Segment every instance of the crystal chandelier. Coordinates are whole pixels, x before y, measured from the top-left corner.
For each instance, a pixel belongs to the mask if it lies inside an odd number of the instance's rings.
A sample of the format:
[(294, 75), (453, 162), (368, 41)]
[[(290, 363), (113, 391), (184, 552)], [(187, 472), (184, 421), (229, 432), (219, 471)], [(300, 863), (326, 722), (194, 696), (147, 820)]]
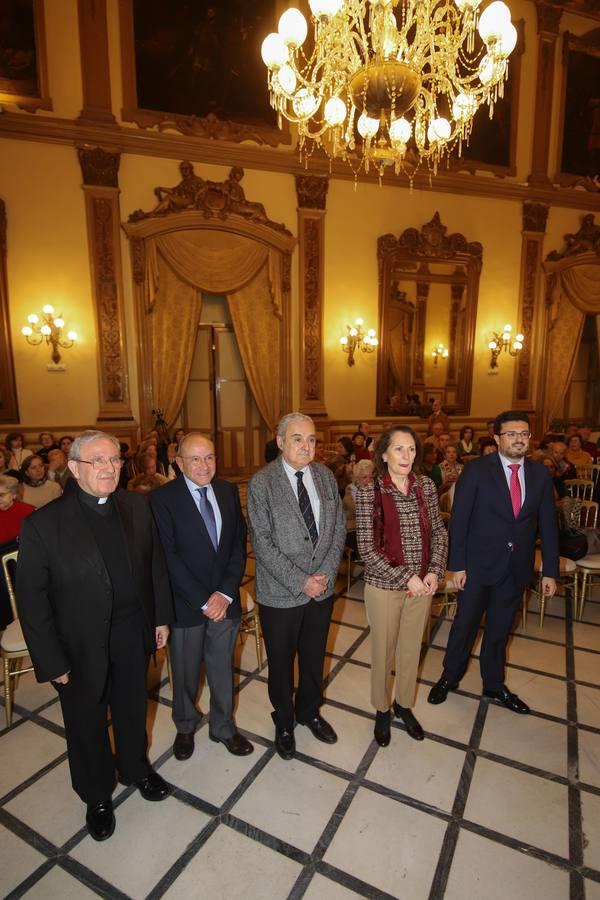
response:
[(300, 155), (308, 156), (319, 146), (331, 157), (346, 160), (356, 174), (373, 164), (382, 175), (385, 167), (393, 166), (396, 174), (404, 172), (411, 178), (424, 162), (435, 174), (439, 162), (457, 146), (459, 156), (464, 142), (468, 140), (478, 108), (487, 104), (491, 118), (495, 101), (501, 96), (508, 69), (508, 58), (518, 38), (507, 6), (500, 0), (495, 0), (479, 15), (480, 0), (309, 0), (314, 33), (303, 51), (309, 28), (301, 11), (290, 7), (280, 18), (277, 32), (269, 34), (262, 43), (262, 57), (267, 67), (271, 102), (278, 114), (298, 126)]

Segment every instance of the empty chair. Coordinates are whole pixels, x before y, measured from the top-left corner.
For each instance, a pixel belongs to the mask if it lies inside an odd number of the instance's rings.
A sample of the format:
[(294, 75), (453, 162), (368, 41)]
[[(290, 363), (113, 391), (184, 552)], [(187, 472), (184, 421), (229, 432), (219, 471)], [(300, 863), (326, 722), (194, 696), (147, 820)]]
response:
[[(547, 598), (543, 594), (541, 589), (542, 571), (542, 555), (540, 550), (536, 550), (534, 569), (534, 586), (524, 592), (522, 612), (522, 624), (525, 629), (527, 625), (528, 606), (531, 594), (538, 596), (540, 603), (540, 627), (543, 627), (546, 603)], [(571, 590), (573, 598), (573, 608), (575, 613), (577, 609), (578, 597), (578, 591), (577, 562), (561, 556), (559, 561), (560, 565), (559, 572), (559, 581), (562, 586)], [(565, 596), (557, 591), (556, 596)]]
[(590, 479), (574, 478), (576, 479), (565, 479), (564, 484), (570, 495), (573, 497), (584, 500), (591, 500), (593, 495), (594, 487), (594, 482)]
[(10, 568), (10, 562), (16, 563), (19, 551), (14, 551), (2, 556), (2, 566), (9, 596), (14, 620), (5, 628), (0, 641), (0, 654), (3, 664), (4, 690), (6, 723), (10, 729), (12, 723), (13, 703), (14, 691), (19, 675), (33, 671), (33, 665), (22, 670), (21, 663), (29, 654), (18, 618), (14, 586)]
[(578, 620), (582, 620), (584, 605), (595, 582), (600, 579), (600, 554), (590, 554), (577, 561), (577, 572), (581, 579), (579, 591), (579, 608), (575, 610), (575, 615)]

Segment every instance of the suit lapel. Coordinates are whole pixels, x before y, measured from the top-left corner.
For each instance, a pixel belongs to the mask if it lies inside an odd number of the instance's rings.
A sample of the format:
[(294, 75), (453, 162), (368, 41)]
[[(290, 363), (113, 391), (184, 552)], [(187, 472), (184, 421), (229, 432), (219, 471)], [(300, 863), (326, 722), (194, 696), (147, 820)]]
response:
[[(194, 533), (199, 533), (199, 535), (211, 552), (216, 553), (202, 516), (183, 476), (175, 481), (179, 492), (183, 511)], [(219, 503), (220, 510), (222, 509)]]
[(224, 482), (216, 479), (212, 483), (213, 489), (218, 506), (221, 518), (221, 531), (217, 551), (224, 542), (228, 540), (228, 531), (232, 529), (234, 524), (230, 501), (230, 494), (224, 486)]
[(293, 489), (287, 474), (283, 466), (281, 454), (275, 463), (277, 476), (281, 492), (281, 496), (284, 497), (294, 515), (302, 526), (306, 531), (306, 525), (299, 506), (298, 499)]
[(532, 461), (526, 458), (524, 462), (525, 498), (520, 511), (519, 516), (520, 516), (527, 512), (530, 504), (533, 500), (534, 490), (535, 470)]
[(319, 464), (311, 463), (310, 467), (315, 488), (319, 496), (320, 505), (319, 514), (319, 525), (318, 529), (319, 533), (319, 540), (325, 529), (327, 505), (325, 502), (324, 490), (319, 468)]

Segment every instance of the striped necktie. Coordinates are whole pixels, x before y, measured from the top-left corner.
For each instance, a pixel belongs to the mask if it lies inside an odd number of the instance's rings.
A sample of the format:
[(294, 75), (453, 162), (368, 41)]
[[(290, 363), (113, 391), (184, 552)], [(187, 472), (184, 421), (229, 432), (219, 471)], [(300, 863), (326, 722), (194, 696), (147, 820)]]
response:
[(303, 482), (303, 472), (297, 471), (295, 474), (298, 486), (298, 500), (301, 512), (310, 535), (313, 547), (315, 547), (318, 541), (318, 534), (313, 511), (308, 493)]

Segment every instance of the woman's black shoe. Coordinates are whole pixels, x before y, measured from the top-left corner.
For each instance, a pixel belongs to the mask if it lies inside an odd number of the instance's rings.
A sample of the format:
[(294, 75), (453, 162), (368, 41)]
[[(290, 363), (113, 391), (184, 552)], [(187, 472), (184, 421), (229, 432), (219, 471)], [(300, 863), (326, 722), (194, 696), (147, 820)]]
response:
[(391, 715), (389, 710), (385, 712), (377, 711), (374, 732), (374, 736), (379, 746), (384, 747), (388, 746), (391, 738), (391, 727), (390, 729)]
[(413, 714), (411, 709), (402, 707), (394, 701), (394, 715), (397, 717), (402, 719), (406, 727), (406, 731), (410, 737), (421, 742), (424, 738), (424, 735), (422, 727)]

